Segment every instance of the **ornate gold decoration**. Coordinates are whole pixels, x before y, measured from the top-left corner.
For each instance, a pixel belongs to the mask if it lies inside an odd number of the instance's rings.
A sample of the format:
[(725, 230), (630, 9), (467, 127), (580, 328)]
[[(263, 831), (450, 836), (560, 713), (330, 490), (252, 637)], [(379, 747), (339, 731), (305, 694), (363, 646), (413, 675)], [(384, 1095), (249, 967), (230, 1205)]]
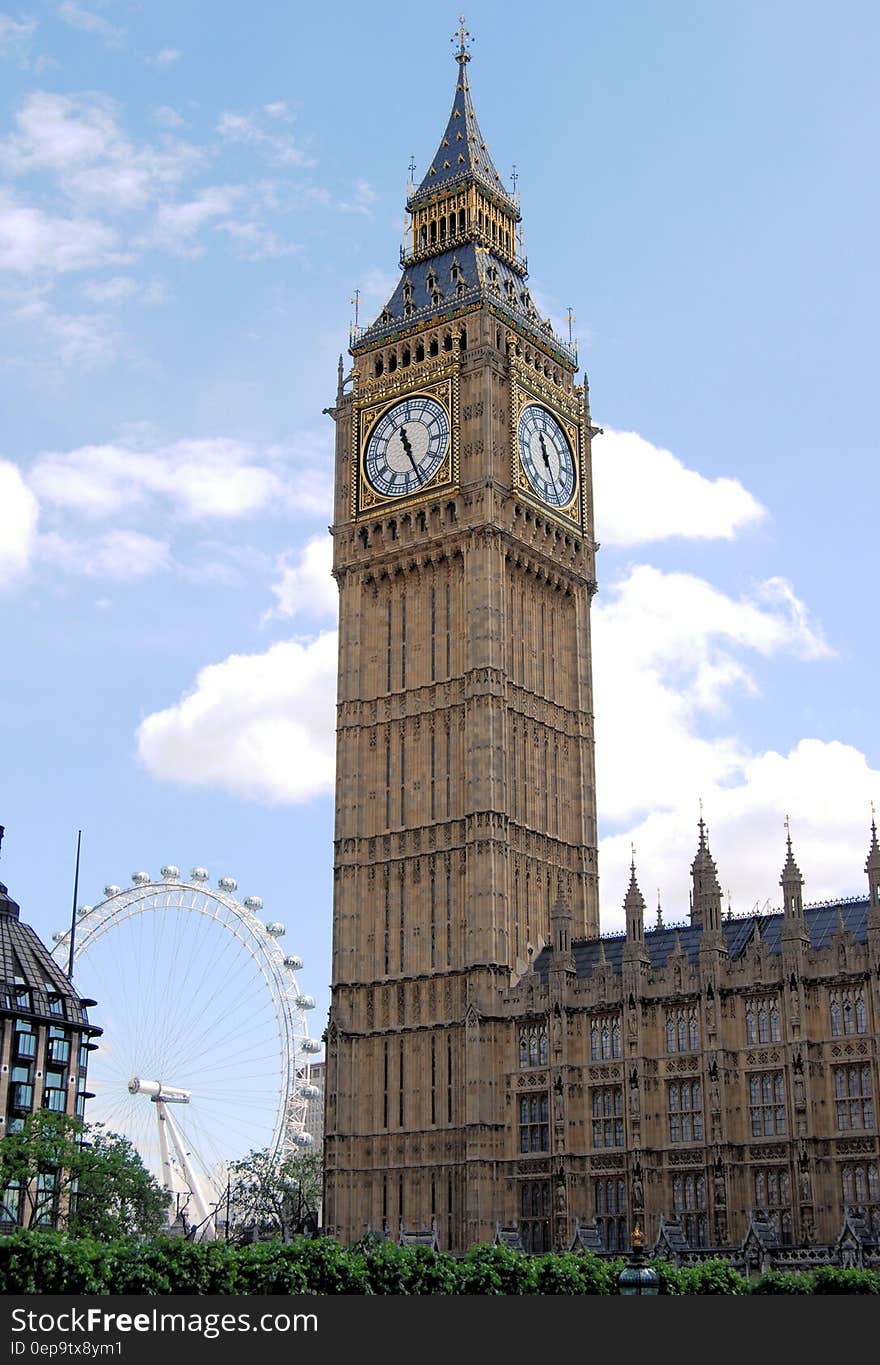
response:
[[(371, 385), (367, 394), (356, 393), (352, 424), (352, 460), (357, 472), (351, 491), (351, 517), (355, 520), (413, 506), (435, 497), (439, 491), (451, 491), (458, 488), (460, 423), (459, 404), (459, 363), (447, 360), (432, 366), (420, 367), (418, 375), (408, 374), (396, 375), (380, 385)], [(364, 458), (370, 435), (383, 414), (402, 399), (424, 395), (438, 401), (446, 411), (450, 429), (449, 442), (441, 465), (427, 484), (410, 495), (395, 498), (384, 495), (372, 488), (364, 473)]]

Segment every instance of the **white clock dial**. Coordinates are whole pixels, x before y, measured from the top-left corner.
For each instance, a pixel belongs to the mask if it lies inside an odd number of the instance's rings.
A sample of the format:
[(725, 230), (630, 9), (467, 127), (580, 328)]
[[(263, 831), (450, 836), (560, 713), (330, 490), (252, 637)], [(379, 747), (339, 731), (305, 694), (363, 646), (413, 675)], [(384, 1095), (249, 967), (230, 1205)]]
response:
[(364, 466), (366, 477), (375, 491), (389, 497), (411, 495), (426, 485), (438, 470), (445, 456), (449, 441), (449, 420), (445, 408), (435, 400), (422, 394), (399, 401), (381, 416), (371, 433), (366, 447)]
[(565, 507), (571, 502), (575, 489), (575, 466), (570, 445), (561, 425), (547, 409), (535, 404), (529, 404), (521, 411), (518, 427), (518, 445), (522, 467), (533, 490), (543, 501), (552, 506)]

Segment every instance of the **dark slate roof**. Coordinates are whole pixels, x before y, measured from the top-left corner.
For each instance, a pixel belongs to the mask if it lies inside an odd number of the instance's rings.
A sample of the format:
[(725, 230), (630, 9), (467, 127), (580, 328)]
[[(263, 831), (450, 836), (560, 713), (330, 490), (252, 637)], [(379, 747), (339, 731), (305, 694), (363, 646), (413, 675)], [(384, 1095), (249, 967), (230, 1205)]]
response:
[[(79, 996), (70, 980), (31, 927), (21, 922), (19, 905), (9, 897), (7, 888), (0, 882), (0, 1009), (17, 1017), (37, 1018), (55, 1023), (67, 1022), (86, 1027), (90, 1034), (100, 1034), (102, 1030), (89, 1024), (86, 1005), (95, 1003)], [(50, 1010), (50, 999), (61, 997), (63, 1014)], [(19, 1003), (19, 992), (23, 987), (29, 991), (29, 1008)]]
[[(823, 948), (838, 930), (841, 914), (845, 928), (857, 943), (865, 943), (867, 934), (867, 917), (870, 904), (868, 899), (855, 898), (805, 908), (804, 916), (813, 950)], [(742, 955), (754, 938), (758, 925), (761, 939), (771, 954), (780, 954), (784, 914), (779, 913), (722, 920), (723, 935), (730, 958), (735, 959)], [(645, 931), (644, 941), (653, 971), (663, 969), (675, 948), (676, 934), (682, 952), (692, 964), (698, 960), (702, 930), (688, 924)], [(572, 945), (577, 978), (592, 977), (598, 962), (601, 942), (607, 963), (619, 974), (626, 937), (620, 934), (599, 939), (573, 940)], [(535, 960), (534, 968), (543, 983), (548, 979), (550, 950), (546, 946)]]
[(413, 207), (433, 195), (438, 188), (444, 188), (461, 179), (478, 180), (495, 195), (502, 198), (512, 212), (519, 216), (516, 205), (506, 189), (493, 163), (477, 121), (467, 78), (467, 58), (458, 60), (459, 68), (450, 116), (439, 146), (420, 185), (408, 202), (408, 207)]
[[(522, 277), (488, 249), (470, 241), (455, 248), (407, 266), (383, 312), (375, 322), (360, 333), (352, 347), (353, 352), (372, 346), (384, 336), (398, 333), (402, 325), (417, 326), (457, 309), (489, 303), (510, 316), (520, 329), (531, 333), (538, 342), (556, 352), (571, 365), (578, 363), (575, 348), (566, 346), (554, 332), (550, 323), (542, 319), (532, 301), (530, 292)], [(429, 277), (435, 278), (440, 297), (434, 304), (428, 284)], [(412, 310), (407, 314), (408, 301)]]

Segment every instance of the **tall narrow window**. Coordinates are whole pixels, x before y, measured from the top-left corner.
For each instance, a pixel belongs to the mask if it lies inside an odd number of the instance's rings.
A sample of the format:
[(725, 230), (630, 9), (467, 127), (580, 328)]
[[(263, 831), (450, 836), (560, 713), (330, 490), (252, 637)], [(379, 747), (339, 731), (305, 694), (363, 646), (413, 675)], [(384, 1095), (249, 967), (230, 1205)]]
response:
[(388, 975), (390, 971), (390, 878), (389, 871), (386, 866), (384, 882), (384, 974)]
[(550, 637), (549, 648), (550, 670), (550, 699), (556, 701), (555, 658), (555, 609), (551, 607), (550, 620)]
[(446, 965), (451, 967), (453, 958), (452, 947), (452, 896), (451, 873), (451, 855), (447, 853), (446, 862)]
[(390, 692), (392, 688), (392, 643), (393, 637), (392, 604), (390, 597), (389, 597), (386, 614), (386, 691)]
[(596, 1221), (601, 1235), (604, 1248), (608, 1251), (625, 1250), (629, 1248), (626, 1214), (627, 1209), (625, 1180), (619, 1177), (597, 1179), (594, 1183), (594, 1194)]
[(405, 932), (405, 891), (404, 866), (401, 862), (399, 874), (399, 969), (402, 975), (405, 970), (405, 949), (406, 945)]
[(549, 1103), (547, 1094), (519, 1098), (519, 1153), (549, 1152)]
[(670, 1143), (686, 1143), (703, 1141), (703, 1126), (701, 1084), (699, 1080), (670, 1082), (667, 1095), (669, 1137)]
[[(437, 1083), (436, 1060), (436, 1037), (432, 1034), (431, 1038), (430, 1053), (430, 1121), (432, 1125), (436, 1124), (436, 1087)], [(432, 1211), (434, 1204), (434, 1183), (432, 1178)]]
[(446, 625), (445, 641), (446, 651), (446, 678), (452, 677), (452, 670), (451, 656), (452, 650), (451, 594), (451, 588), (448, 581), (445, 586), (445, 603)]
[(551, 1207), (550, 1184), (548, 1180), (522, 1182), (520, 1194), (520, 1217), (518, 1226), (521, 1240), (526, 1251), (532, 1254), (539, 1254), (551, 1250), (551, 1224), (550, 1219)]
[(385, 828), (388, 829), (391, 825), (391, 733), (390, 728), (386, 728), (386, 735), (385, 772)]
[(401, 687), (406, 688), (406, 655), (407, 633), (407, 605), (406, 594), (401, 594)]
[(431, 590), (430, 621), (430, 674), (432, 682), (436, 680), (436, 587), (432, 586)]
[(792, 1234), (790, 1183), (788, 1171), (783, 1167), (754, 1168), (753, 1176), (754, 1188), (754, 1209), (764, 1215), (774, 1228), (781, 1244), (790, 1245), (793, 1239)]
[(400, 774), (399, 797), (399, 822), (402, 827), (405, 823), (405, 802), (406, 780), (406, 740), (405, 731), (401, 728), (400, 741)]
[(696, 1052), (698, 1048), (698, 1024), (696, 1007), (682, 1007), (666, 1010), (666, 1052), (671, 1053), (681, 1053)]
[(764, 1072), (754, 1074), (749, 1077), (749, 1104), (751, 1135), (757, 1137), (781, 1135), (787, 1132), (784, 1077), (782, 1072)]
[(431, 968), (436, 968), (436, 880), (434, 862), (433, 857), (431, 861), (430, 886), (430, 964)]
[(451, 816), (451, 811), (451, 719), (448, 715), (445, 731), (445, 815), (447, 819)]
[(430, 734), (430, 814), (429, 818), (433, 821), (436, 816), (436, 737), (433, 727)]
[(875, 1160), (845, 1165), (841, 1172), (843, 1201), (847, 1209), (854, 1209), (866, 1220), (875, 1240), (880, 1240), (880, 1178), (878, 1178), (878, 1165)]
[(526, 684), (525, 661), (526, 616), (525, 593), (521, 591), (520, 598), (520, 636), (519, 640), (520, 648), (520, 681), (524, 688)]
[(873, 1129), (874, 1123), (871, 1071), (869, 1065), (834, 1066), (833, 1072), (836, 1119), (838, 1131)]
[(545, 686), (546, 682), (545, 669), (545, 632), (546, 628), (545, 611), (545, 605), (542, 601), (540, 615), (540, 647), (539, 658), (540, 692), (543, 697), (545, 694)]
[(398, 1102), (398, 1124), (400, 1128), (404, 1128), (404, 1104), (405, 1082), (404, 1059), (404, 1040), (401, 1038), (399, 1046), (399, 1079)]
[(383, 1128), (387, 1129), (389, 1125), (389, 1109), (388, 1105), (389, 1091), (389, 1043), (385, 1041), (383, 1047), (383, 1119), (382, 1124)]
[(708, 1245), (708, 1224), (706, 1190), (706, 1180), (703, 1174), (688, 1173), (673, 1175), (673, 1212), (681, 1221), (686, 1239), (691, 1247), (702, 1247)]
[(623, 1094), (621, 1086), (609, 1086), (601, 1088), (594, 1088), (591, 1094), (592, 1140), (594, 1148), (622, 1147), (624, 1143)]
[(453, 1058), (452, 1041), (450, 1037), (447, 1040), (447, 1121), (451, 1124), (453, 1117)]

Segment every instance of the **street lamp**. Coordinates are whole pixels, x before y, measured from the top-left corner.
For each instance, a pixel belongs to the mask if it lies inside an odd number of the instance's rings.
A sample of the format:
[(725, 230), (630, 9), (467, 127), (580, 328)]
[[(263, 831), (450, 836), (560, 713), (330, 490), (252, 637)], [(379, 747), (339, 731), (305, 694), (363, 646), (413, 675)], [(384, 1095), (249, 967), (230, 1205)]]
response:
[(618, 1280), (618, 1294), (623, 1295), (657, 1295), (659, 1291), (659, 1279), (657, 1271), (644, 1264), (644, 1236), (637, 1223), (632, 1234), (632, 1252), (629, 1262), (622, 1271)]

